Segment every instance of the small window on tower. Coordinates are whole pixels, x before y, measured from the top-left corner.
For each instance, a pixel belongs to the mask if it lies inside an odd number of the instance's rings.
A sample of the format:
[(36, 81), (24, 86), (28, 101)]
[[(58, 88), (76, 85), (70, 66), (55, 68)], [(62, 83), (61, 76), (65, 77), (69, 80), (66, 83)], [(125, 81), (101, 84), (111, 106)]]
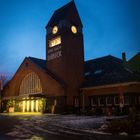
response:
[(61, 37), (59, 37), (61, 36), (57, 37), (49, 41), (49, 47), (53, 47), (57, 45), (61, 44)]

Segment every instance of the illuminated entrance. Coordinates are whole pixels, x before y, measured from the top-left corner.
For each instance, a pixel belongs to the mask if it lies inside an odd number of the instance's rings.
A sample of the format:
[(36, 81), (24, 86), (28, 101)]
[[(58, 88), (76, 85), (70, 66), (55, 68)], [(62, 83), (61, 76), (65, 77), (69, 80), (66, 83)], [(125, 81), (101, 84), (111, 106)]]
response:
[(44, 99), (43, 98), (37, 99), (33, 98), (35, 99), (30, 99), (26, 98), (28, 99), (24, 99), (19, 102), (19, 110), (22, 112), (42, 112), (44, 108)]
[[(34, 72), (30, 72), (32, 73), (28, 73), (23, 79), (20, 86), (19, 90), (19, 94), (21, 97), (25, 97), (26, 98), (22, 98), (19, 102), (19, 108), (21, 112), (39, 112), (43, 111), (43, 98), (36, 97), (37, 96), (41, 94), (42, 94), (42, 89), (41, 82), (38, 75)], [(34, 96), (34, 97), (30, 97), (30, 96)]]

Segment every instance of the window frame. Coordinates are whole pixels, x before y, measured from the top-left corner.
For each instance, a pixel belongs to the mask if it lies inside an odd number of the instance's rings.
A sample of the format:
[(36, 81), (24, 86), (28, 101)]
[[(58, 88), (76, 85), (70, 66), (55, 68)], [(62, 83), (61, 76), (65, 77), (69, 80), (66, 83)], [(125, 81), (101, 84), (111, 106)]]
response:
[(33, 94), (37, 94), (42, 93), (42, 89), (41, 80), (40, 80), (38, 75), (34, 72), (32, 72), (28, 73), (22, 80), (19, 88), (19, 95), (24, 95)]
[[(106, 105), (106, 98), (103, 96), (99, 96), (98, 99), (98, 105), (101, 106), (105, 106)], [(101, 98), (104, 98), (105, 100), (104, 99), (104, 104), (101, 104), (100, 101)]]
[[(106, 99), (106, 105), (108, 106), (112, 106), (114, 102), (114, 100), (113, 96), (107, 96)], [(108, 105), (108, 98), (113, 98), (111, 99), (112, 101), (111, 105), (110, 102)]]
[[(91, 107), (94, 107), (98, 105), (98, 97), (96, 96), (91, 96), (90, 99), (90, 103)], [(93, 100), (95, 97), (95, 102), (97, 103), (94, 104)]]
[[(114, 105), (117, 105), (118, 107), (119, 103), (119, 96), (115, 95), (117, 96), (114, 96)], [(118, 103), (116, 103), (116, 98), (118, 98)]]
[[(130, 103), (130, 99), (128, 95), (125, 95), (124, 98), (124, 105), (129, 105)], [(128, 103), (126, 102), (126, 98), (128, 98)]]

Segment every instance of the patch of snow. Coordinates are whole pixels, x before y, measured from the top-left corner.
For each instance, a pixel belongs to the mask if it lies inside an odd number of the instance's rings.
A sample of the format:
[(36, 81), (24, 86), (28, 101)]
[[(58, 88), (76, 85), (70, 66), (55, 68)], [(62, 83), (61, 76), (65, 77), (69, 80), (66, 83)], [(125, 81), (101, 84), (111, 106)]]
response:
[(78, 135), (82, 135), (82, 133), (86, 133), (95, 134), (93, 133), (102, 134), (110, 134), (108, 133), (102, 132), (107, 126), (107, 120), (112, 119), (119, 118), (121, 117), (110, 117), (102, 116), (104, 117), (89, 116), (85, 116), (67, 115), (59, 115), (51, 116), (44, 115), (40, 116), (32, 116), (32, 117), (27, 119), (25, 116), (25, 118), (23, 117), (18, 125), (15, 125), (13, 130), (10, 130), (12, 131), (6, 134), (13, 137), (22, 138), (31, 138), (33, 139), (34, 137), (37, 138), (35, 133), (35, 136), (34, 134), (35, 132), (44, 133), (48, 133), (53, 135), (57, 135), (65, 133), (69, 134)]
[(100, 134), (107, 135), (105, 134), (109, 135), (113, 135), (111, 133), (107, 133), (102, 131), (90, 130), (86, 130), (83, 132), (87, 132), (95, 134)]
[(121, 132), (120, 134), (119, 132), (119, 135), (126, 136), (129, 134), (125, 132)]
[(76, 117), (70, 118), (65, 120), (65, 119), (58, 122), (58, 124), (73, 128), (79, 128), (83, 129), (84, 127), (84, 129), (89, 128), (96, 128), (100, 126), (102, 124), (106, 122), (106, 117), (100, 117), (96, 118), (94, 117), (90, 117), (84, 116), (86, 117), (81, 116), (83, 117), (78, 117), (74, 118)]
[(100, 130), (104, 130), (108, 128), (108, 125), (106, 124), (105, 124), (101, 125), (102, 126), (98, 129)]
[(14, 137), (14, 136), (19, 135), (19, 132), (15, 131), (11, 131), (11, 132), (6, 133), (6, 135)]

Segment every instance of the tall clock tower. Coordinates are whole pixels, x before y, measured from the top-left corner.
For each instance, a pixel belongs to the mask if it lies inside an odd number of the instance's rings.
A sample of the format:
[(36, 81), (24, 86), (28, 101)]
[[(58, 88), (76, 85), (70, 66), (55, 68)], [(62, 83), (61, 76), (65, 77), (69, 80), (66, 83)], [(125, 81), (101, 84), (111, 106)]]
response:
[(65, 93), (66, 97), (67, 105), (72, 106), (74, 103), (75, 97), (78, 97), (79, 93), (79, 88), (83, 81), (84, 77), (84, 51), (83, 42), (82, 23), (75, 5), (74, 1), (71, 1), (71, 2), (62, 7), (54, 12), (51, 18), (46, 27), (47, 32), (46, 37), (46, 56), (47, 68), (58, 77), (64, 81), (66, 85)]

